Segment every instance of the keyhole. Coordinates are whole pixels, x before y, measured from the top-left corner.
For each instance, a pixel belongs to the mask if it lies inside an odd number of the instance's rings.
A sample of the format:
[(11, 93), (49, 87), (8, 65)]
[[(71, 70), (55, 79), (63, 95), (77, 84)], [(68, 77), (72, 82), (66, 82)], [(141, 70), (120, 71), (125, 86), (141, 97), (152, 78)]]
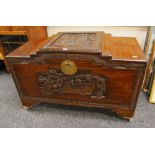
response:
[(66, 64), (66, 67), (69, 68), (72, 66), (70, 64)]

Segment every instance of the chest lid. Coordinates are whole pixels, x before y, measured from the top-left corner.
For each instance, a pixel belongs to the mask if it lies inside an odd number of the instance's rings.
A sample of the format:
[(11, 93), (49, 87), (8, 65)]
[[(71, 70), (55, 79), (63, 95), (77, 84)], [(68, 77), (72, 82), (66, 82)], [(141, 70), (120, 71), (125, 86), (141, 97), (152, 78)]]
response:
[(68, 51), (75, 52), (84, 52), (89, 53), (87, 52), (96, 53), (101, 53), (101, 47), (103, 32), (102, 33), (100, 32), (66, 32), (64, 33), (59, 33), (53, 37), (49, 39), (49, 41), (38, 51), (61, 51), (70, 52)]

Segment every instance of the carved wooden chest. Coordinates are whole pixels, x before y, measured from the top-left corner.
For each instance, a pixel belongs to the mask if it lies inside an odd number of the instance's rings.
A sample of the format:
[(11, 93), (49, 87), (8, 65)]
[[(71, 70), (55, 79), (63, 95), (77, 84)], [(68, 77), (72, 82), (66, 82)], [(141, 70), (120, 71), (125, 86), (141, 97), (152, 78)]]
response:
[(9, 62), (11, 66), (11, 71), (19, 94), (21, 98), (22, 104), (26, 107), (30, 107), (38, 103), (49, 103), (62, 104), (74, 106), (94, 107), (101, 108), (109, 108), (113, 111), (118, 113), (121, 116), (129, 119), (133, 117), (141, 87), (146, 66), (146, 59), (138, 43), (135, 38), (125, 37), (113, 37), (109, 34), (105, 34), (104, 32), (68, 32), (64, 33), (59, 33), (49, 38), (38, 43), (30, 41), (7, 56)]

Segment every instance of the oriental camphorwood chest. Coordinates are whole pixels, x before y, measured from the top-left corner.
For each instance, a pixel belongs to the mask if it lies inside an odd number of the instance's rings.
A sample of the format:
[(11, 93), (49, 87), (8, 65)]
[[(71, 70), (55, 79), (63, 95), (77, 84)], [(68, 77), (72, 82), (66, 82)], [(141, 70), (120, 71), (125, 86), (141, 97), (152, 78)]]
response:
[(19, 94), (24, 107), (30, 107), (39, 103), (48, 103), (61, 104), (75, 106), (79, 106), (101, 108), (108, 108), (115, 112), (120, 116), (129, 119), (133, 117), (145, 72), (146, 64), (146, 59), (136, 39), (131, 37), (114, 37), (103, 32), (66, 32), (64, 33), (59, 33), (47, 39), (36, 43), (34, 40), (30, 41), (8, 55), (7, 58), (10, 64), (13, 77)]

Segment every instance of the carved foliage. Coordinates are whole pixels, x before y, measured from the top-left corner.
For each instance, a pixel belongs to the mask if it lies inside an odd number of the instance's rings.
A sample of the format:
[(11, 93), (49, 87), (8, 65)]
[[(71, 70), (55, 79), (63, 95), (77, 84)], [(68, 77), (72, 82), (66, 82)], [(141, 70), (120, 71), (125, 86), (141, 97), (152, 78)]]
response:
[(51, 69), (46, 73), (39, 73), (37, 77), (39, 83), (40, 89), (43, 94), (53, 94), (54, 92), (59, 93), (67, 92), (68, 93), (77, 93), (85, 95), (85, 94), (89, 94), (91, 97), (92, 98), (101, 98), (105, 97), (105, 78), (102, 77), (97, 75), (93, 75), (87, 72), (79, 73), (78, 73), (74, 75), (67, 75), (63, 74), (60, 70)]

